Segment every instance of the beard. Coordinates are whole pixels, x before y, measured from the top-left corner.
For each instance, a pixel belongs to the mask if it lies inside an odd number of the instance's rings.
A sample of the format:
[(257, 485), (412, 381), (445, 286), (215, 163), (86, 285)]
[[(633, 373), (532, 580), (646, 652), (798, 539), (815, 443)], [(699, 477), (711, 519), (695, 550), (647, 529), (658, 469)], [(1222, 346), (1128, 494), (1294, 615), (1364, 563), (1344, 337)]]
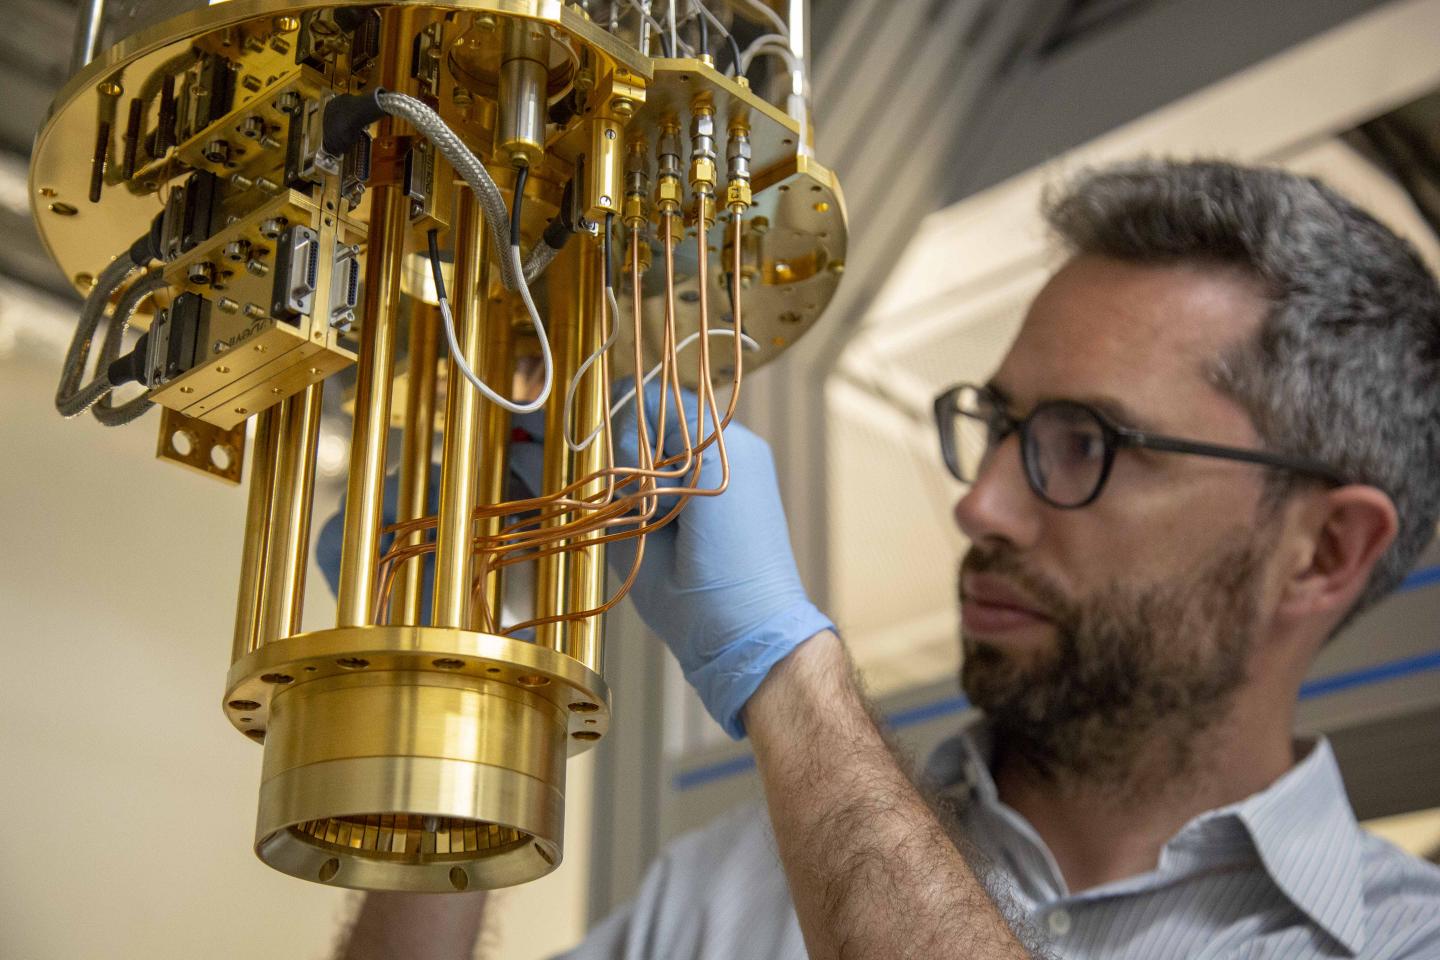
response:
[(1258, 630), (1262, 568), (1269, 552), (1261, 546), (1263, 528), (1242, 544), (1171, 580), (1137, 586), (1114, 582), (1086, 597), (1071, 599), (1050, 580), (1028, 568), (1012, 548), (971, 548), (961, 566), (961, 575), (984, 572), (1002, 576), (1023, 589), (1054, 626), (1056, 645), (1025, 662), (999, 646), (964, 636), (961, 681), (967, 697), (989, 717), (999, 757), (1018, 760), (1046, 778), (1110, 782), (1131, 789), (1140, 788), (1142, 755), (1146, 774), (1169, 779), (1190, 767), (1197, 735), (1220, 720), (1247, 676), (1247, 664)]

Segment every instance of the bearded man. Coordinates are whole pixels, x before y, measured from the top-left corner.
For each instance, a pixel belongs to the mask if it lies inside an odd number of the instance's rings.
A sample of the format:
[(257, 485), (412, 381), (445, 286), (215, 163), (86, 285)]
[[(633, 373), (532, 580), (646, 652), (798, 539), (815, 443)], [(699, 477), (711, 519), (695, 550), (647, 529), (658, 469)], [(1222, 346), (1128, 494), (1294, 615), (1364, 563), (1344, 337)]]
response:
[[(935, 400), (940, 446), (950, 471), (968, 486), (953, 515), (971, 545), (959, 569), (964, 689), (983, 717), (934, 755), (928, 769), (933, 795), (913, 783), (873, 719), (833, 625), (807, 600), (794, 566), (768, 449), (740, 426), (727, 429), (732, 485), (722, 497), (696, 500), (649, 545), (634, 597), (643, 618), (669, 645), (712, 714), (734, 736), (750, 736), (765, 789), (769, 820), (748, 809), (671, 845), (650, 872), (635, 902), (597, 927), (572, 960), (1013, 957), (1135, 958), (1440, 958), (1440, 872), (1367, 835), (1354, 821), (1329, 744), (1292, 737), (1298, 690), (1316, 653), (1347, 621), (1397, 587), (1433, 534), (1440, 509), (1440, 290), (1411, 247), (1325, 185), (1280, 171), (1213, 163), (1142, 163), (1092, 172), (1046, 202), (1046, 219), (1070, 256), (1032, 303), (1016, 340), (988, 383), (955, 385)], [(370, 895), (349, 943), (349, 957), (469, 957), (484, 898)]]

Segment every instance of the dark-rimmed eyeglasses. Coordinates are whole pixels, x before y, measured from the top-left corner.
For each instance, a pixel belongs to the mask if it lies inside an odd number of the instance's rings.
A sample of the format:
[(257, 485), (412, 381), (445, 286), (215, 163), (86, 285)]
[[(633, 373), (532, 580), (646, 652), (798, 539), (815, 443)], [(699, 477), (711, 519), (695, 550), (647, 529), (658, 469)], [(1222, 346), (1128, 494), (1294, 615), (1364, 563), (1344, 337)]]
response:
[(1119, 449), (1135, 448), (1240, 461), (1296, 473), (1339, 486), (1349, 482), (1330, 467), (1316, 461), (1258, 450), (1228, 447), (1149, 433), (1119, 425), (1095, 407), (1072, 400), (1053, 400), (1040, 403), (1024, 418), (1013, 417), (991, 389), (971, 384), (958, 384), (939, 395), (933, 403), (943, 456), (949, 471), (962, 483), (973, 484), (991, 453), (1013, 433), (1019, 433), (1022, 461), (1029, 486), (1040, 499), (1056, 508), (1071, 509), (1090, 505), (1102, 491)]

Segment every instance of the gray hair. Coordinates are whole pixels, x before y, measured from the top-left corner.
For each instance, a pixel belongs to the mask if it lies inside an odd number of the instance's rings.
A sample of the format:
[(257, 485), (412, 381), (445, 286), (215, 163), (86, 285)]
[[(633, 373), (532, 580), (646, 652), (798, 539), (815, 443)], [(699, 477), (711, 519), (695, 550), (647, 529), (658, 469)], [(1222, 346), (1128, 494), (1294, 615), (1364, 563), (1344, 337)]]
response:
[(1320, 181), (1277, 169), (1243, 167), (1216, 161), (1179, 162), (1149, 160), (1087, 172), (1067, 187), (1046, 197), (1043, 211), (1051, 229), (1072, 253), (1100, 255), (1137, 263), (1188, 263), (1238, 269), (1262, 283), (1272, 303), (1257, 336), (1215, 363), (1215, 382), (1246, 409), (1268, 448), (1328, 463), (1344, 477), (1382, 489), (1394, 502), (1399, 518), (1398, 538), (1380, 560), (1348, 619), (1398, 587), (1434, 534), (1440, 509), (1440, 402), (1440, 288), (1411, 245)]

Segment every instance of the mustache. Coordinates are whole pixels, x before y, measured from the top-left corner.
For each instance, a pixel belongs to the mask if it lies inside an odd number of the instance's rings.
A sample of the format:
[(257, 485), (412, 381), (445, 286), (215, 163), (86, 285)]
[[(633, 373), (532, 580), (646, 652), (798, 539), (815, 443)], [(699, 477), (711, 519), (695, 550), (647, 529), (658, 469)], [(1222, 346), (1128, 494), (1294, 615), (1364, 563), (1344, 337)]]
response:
[(1058, 622), (1073, 619), (1076, 605), (1053, 580), (1029, 568), (1014, 550), (1006, 547), (984, 547), (972, 545), (963, 558), (957, 575), (957, 597), (961, 599), (963, 580), (969, 574), (987, 574), (1004, 577), (1021, 589), (1037, 608), (1037, 612)]

